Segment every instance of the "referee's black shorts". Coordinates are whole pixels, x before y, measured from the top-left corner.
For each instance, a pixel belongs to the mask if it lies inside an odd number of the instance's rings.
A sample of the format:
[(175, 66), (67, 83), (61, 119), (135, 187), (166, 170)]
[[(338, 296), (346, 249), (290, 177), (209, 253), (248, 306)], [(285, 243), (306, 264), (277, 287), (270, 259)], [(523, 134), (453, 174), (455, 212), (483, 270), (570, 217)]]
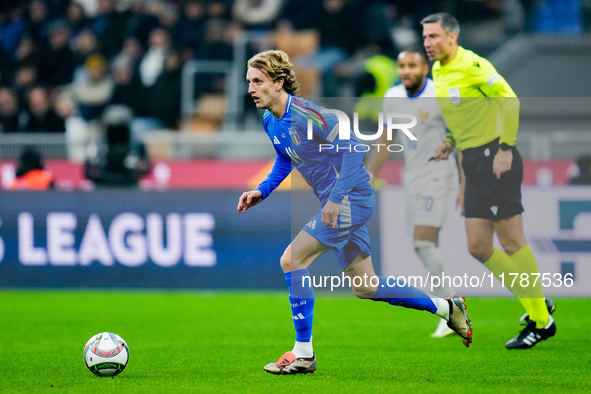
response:
[(513, 158), (511, 169), (501, 175), (501, 179), (497, 179), (493, 172), (493, 160), (499, 148), (499, 138), (489, 143), (479, 147), (462, 150), (462, 165), (466, 178), (466, 185), (464, 197), (464, 210), (466, 218), (478, 218), (496, 221), (510, 218), (524, 211), (521, 201), (521, 185), (523, 178), (523, 161), (517, 149), (512, 147)]

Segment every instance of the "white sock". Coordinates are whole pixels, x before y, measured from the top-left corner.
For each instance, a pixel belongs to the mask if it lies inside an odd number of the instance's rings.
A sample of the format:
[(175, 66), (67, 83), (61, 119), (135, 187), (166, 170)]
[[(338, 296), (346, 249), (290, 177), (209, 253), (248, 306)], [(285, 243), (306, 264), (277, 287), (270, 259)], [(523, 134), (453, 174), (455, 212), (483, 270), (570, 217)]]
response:
[(435, 305), (437, 309), (438, 310), (434, 313), (447, 321), (448, 321), (450, 316), (449, 315), (450, 309), (448, 300), (441, 298), (437, 297), (435, 298), (431, 298), (432, 301)]
[(294, 346), (292, 352), (297, 358), (309, 358), (313, 356), (314, 352), (313, 353), (312, 339), (308, 342), (300, 342), (296, 341)]
[[(434, 242), (422, 240), (418, 240), (414, 242), (415, 251), (427, 270), (432, 276), (436, 276), (441, 279), (445, 270), (445, 263), (439, 249)], [(452, 296), (455, 292), (449, 287), (445, 286), (441, 286), (433, 289), (433, 293), (438, 296), (443, 298)]]

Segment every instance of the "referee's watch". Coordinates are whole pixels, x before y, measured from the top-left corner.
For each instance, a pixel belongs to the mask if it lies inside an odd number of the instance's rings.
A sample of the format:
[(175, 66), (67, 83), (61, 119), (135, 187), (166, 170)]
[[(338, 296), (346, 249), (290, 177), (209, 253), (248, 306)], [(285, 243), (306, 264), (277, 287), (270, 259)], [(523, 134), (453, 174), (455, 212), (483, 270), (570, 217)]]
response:
[(506, 143), (501, 143), (499, 147), (502, 151), (507, 151), (511, 150), (512, 147)]

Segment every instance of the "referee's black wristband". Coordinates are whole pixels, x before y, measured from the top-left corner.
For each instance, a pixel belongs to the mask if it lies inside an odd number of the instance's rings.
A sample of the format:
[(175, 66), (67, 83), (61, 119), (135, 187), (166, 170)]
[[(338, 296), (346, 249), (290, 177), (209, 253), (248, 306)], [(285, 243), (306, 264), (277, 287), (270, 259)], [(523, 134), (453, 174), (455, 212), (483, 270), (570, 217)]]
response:
[(500, 146), (499, 146), (502, 151), (506, 151), (511, 150), (512, 147), (506, 143), (501, 143)]

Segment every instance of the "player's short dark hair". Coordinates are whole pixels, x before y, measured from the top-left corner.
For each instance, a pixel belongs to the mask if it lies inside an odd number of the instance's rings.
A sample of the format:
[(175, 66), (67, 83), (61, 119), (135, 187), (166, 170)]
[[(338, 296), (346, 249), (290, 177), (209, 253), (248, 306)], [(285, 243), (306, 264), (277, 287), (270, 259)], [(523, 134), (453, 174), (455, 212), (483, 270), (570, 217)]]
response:
[(414, 53), (418, 54), (427, 64), (427, 58), (425, 52), (423, 48), (418, 46), (411, 46), (400, 51), (400, 52), (398, 56), (403, 53)]
[(460, 33), (460, 26), (458, 20), (450, 14), (443, 12), (432, 14), (426, 17), (421, 20), (421, 25), (432, 23), (436, 23), (439, 22), (444, 30), (448, 33), (454, 32), (458, 34)]
[(282, 79), (284, 80), (283, 87), (288, 94), (297, 95), (299, 88), (299, 83), (296, 78), (293, 65), (290, 61), (289, 56), (284, 52), (280, 50), (272, 50), (255, 54), (248, 62), (248, 67), (256, 68), (265, 74), (274, 82)]

